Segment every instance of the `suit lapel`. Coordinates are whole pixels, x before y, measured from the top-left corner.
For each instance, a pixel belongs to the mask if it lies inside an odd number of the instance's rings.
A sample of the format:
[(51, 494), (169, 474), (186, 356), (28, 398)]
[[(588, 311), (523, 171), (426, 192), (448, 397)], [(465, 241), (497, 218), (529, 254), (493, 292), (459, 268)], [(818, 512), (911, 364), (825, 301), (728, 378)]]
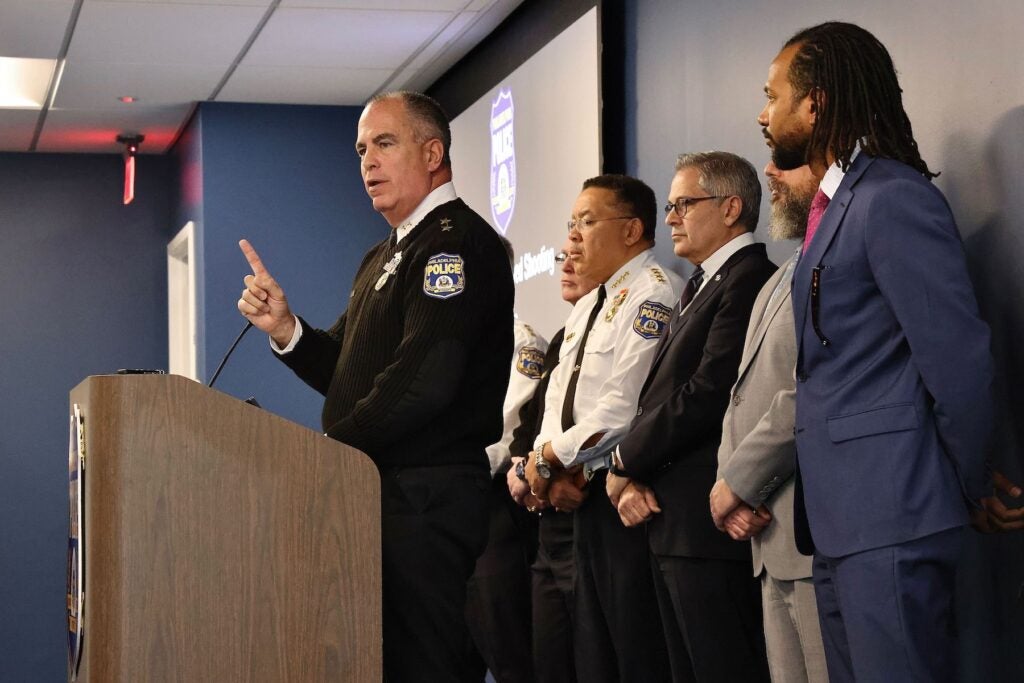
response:
[(814, 268), (821, 265), (822, 258), (836, 235), (851, 201), (854, 195), (853, 188), (874, 159), (862, 151), (846, 173), (839, 187), (829, 203), (811, 243), (805, 253), (801, 256), (793, 277), (792, 290), (795, 328), (797, 333), (799, 356), (802, 352), (802, 332), (805, 327), (809, 310), (811, 275)]
[(726, 281), (730, 268), (751, 252), (759, 247), (764, 249), (764, 244), (756, 243), (744, 247), (735, 252), (700, 290), (683, 313), (673, 322), (671, 332), (659, 347), (651, 366), (646, 385), (654, 374), (659, 364), (669, 348), (683, 331), (687, 323), (709, 300), (717, 289)]
[[(791, 293), (791, 280), (782, 281), (789, 262), (787, 261), (778, 270), (768, 282), (760, 294), (752, 311), (752, 315), (760, 315), (760, 319), (757, 325), (750, 333), (746, 341), (737, 377), (737, 382), (742, 379), (747, 369), (756, 355), (773, 320)], [(772, 301), (772, 295), (776, 287), (780, 288), (778, 293)]]

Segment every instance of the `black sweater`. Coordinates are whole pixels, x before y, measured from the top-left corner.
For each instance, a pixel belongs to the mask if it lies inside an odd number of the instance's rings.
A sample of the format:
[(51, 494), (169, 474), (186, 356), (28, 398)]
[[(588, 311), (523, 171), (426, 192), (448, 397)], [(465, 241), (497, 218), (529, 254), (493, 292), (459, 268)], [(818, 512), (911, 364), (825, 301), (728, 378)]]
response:
[[(381, 467), (400, 465), (478, 464), (487, 468), (486, 446), (500, 439), (503, 427), (502, 408), (508, 381), (508, 359), (513, 353), (513, 282), (508, 257), (494, 230), (459, 199), (434, 208), (396, 247), (393, 235), (368, 251), (356, 275), (348, 308), (330, 330), (315, 329), (302, 320), (303, 332), (298, 345), (280, 358), (306, 382), (325, 397), (321, 424), (328, 435), (367, 453)], [(384, 278), (386, 264), (395, 272)]]

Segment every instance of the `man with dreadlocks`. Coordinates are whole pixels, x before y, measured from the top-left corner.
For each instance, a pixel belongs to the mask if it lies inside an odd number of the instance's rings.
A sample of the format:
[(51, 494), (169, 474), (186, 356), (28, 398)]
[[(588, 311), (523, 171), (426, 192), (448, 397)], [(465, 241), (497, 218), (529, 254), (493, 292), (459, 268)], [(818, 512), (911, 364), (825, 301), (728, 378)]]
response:
[(934, 175), (919, 155), (890, 54), (872, 34), (852, 24), (828, 22), (793, 35), (769, 67), (766, 105), (758, 118), (778, 169), (789, 170), (808, 163), (821, 184), (810, 209), (806, 239), (791, 286), (797, 342), (796, 442), (798, 454), (797, 536), (802, 550), (814, 552), (813, 576), (831, 681), (951, 681), (956, 674), (951, 598), (963, 526), (985, 492), (985, 460), (990, 431), (992, 366), (988, 328), (980, 318), (957, 228), (943, 195), (929, 182)]

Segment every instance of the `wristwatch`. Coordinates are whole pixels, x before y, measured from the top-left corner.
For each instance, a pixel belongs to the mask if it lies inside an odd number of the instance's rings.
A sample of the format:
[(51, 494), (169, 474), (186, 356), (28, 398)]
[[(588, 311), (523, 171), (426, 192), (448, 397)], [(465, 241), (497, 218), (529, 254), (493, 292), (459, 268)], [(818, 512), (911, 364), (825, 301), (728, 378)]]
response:
[(515, 464), (515, 474), (518, 479), (522, 481), (526, 481), (525, 468), (525, 458), (523, 458), (518, 460)]
[(539, 476), (544, 479), (549, 479), (551, 476), (551, 469), (543, 455), (544, 447), (543, 445), (541, 448), (535, 451), (535, 465)]

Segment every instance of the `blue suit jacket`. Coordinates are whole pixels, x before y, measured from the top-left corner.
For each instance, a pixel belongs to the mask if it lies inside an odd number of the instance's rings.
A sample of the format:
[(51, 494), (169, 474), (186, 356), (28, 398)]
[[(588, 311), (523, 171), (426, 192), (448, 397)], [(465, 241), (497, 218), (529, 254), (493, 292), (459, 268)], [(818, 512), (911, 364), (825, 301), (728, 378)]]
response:
[[(833, 557), (907, 541), (961, 525), (967, 520), (967, 502), (982, 497), (986, 483), (985, 462), (990, 435), (992, 367), (988, 327), (979, 316), (959, 234), (944, 196), (927, 179), (905, 164), (860, 153), (845, 176), (794, 275), (792, 291), (798, 345), (796, 439), (806, 515), (816, 550)], [(812, 298), (812, 279), (816, 268), (820, 279), (817, 296)]]

